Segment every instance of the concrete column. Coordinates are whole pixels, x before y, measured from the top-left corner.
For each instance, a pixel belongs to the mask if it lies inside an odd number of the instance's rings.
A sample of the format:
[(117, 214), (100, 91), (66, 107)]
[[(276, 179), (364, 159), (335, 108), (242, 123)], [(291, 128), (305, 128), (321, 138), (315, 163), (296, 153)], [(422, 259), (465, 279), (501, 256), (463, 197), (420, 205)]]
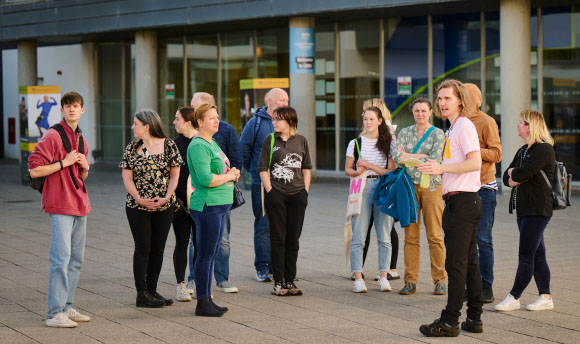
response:
[(136, 97), (136, 110), (144, 108), (150, 108), (157, 111), (158, 105), (158, 61), (157, 56), (158, 52), (157, 45), (157, 35), (155, 31), (137, 31), (135, 35), (135, 75)]
[[(317, 163), (316, 140), (315, 96), (315, 76), (313, 70), (312, 73), (294, 73), (290, 72), (290, 98), (289, 105), (295, 108), (298, 114), (298, 132), (308, 140), (310, 157), (313, 165), (313, 176), (315, 176)], [(290, 19), (290, 29), (295, 28), (311, 28), (314, 35), (314, 17), (295, 17)], [(296, 64), (296, 61), (290, 61), (290, 64)], [(295, 49), (295, 47), (289, 46), (290, 50)], [(291, 66), (290, 71), (293, 71)]]
[(516, 126), (519, 121), (520, 110), (529, 109), (531, 105), (531, 82), (530, 49), (531, 45), (530, 36), (530, 0), (500, 0), (500, 42), (501, 70), (500, 74), (501, 80), (501, 135), (503, 154), (502, 165), (502, 174), (507, 167), (518, 148), (524, 143), (517, 135)]
[(23, 41), (19, 41), (17, 44), (18, 54), (18, 86), (32, 86), (37, 84), (37, 52), (36, 41), (32, 40), (27, 40)]

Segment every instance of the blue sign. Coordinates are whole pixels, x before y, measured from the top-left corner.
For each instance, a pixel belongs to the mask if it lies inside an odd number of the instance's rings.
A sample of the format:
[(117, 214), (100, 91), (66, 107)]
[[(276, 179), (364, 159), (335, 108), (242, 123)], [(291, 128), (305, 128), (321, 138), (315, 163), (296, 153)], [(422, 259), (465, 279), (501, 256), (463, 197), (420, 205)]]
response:
[(314, 74), (315, 53), (314, 52), (314, 28), (290, 28), (290, 74)]

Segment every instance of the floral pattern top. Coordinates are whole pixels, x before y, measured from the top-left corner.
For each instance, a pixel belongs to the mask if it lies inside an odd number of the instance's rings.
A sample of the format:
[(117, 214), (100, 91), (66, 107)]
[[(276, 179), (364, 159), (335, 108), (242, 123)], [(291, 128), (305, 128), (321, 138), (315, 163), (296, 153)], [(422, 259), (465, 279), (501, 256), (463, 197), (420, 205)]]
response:
[[(151, 199), (157, 197), (165, 197), (169, 183), (170, 173), (171, 167), (178, 167), (185, 164), (174, 141), (169, 139), (165, 139), (164, 146), (164, 152), (159, 154), (146, 155), (137, 153), (139, 147), (136, 142), (129, 143), (126, 148), (119, 166), (120, 168), (133, 170), (133, 180), (140, 197)], [(126, 200), (127, 207), (147, 211), (152, 211), (137, 204), (134, 198), (128, 192)], [(175, 194), (173, 194), (168, 202), (164, 205), (153, 211), (162, 211), (167, 209), (173, 204), (177, 204)]]
[[(442, 154), (443, 146), (445, 139), (445, 133), (440, 129), (435, 127), (417, 150), (415, 154), (425, 154), (429, 156), (427, 158), (419, 159), (425, 162), (428, 158), (434, 160), (440, 163)], [(397, 147), (400, 145), (404, 147), (406, 153), (411, 153), (420, 139), (417, 134), (416, 124), (402, 129), (397, 136)], [(421, 173), (417, 169), (416, 167), (408, 167), (406, 171), (412, 180), (414, 184), (420, 184)], [(401, 164), (399, 160), (401, 154), (396, 147), (392, 152), (393, 159), (396, 163)], [(435, 175), (434, 180), (435, 184), (441, 184), (441, 175)]]

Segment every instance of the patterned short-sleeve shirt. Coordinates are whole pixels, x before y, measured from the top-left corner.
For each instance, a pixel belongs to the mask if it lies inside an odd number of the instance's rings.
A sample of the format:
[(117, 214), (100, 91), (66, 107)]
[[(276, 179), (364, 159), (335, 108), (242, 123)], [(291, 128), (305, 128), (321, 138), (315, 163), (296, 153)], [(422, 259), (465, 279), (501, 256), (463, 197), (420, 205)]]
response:
[[(445, 140), (445, 134), (440, 128), (434, 128), (418, 149), (415, 154), (425, 154), (429, 157), (420, 160), (426, 161), (428, 159), (436, 160), (437, 162), (441, 162), (442, 151)], [(416, 124), (400, 130), (397, 139), (397, 146), (402, 145), (407, 153), (412, 153), (413, 149), (420, 139), (417, 134)], [(409, 167), (405, 170), (411, 178), (414, 184), (420, 184), (421, 173), (417, 169), (416, 167)], [(393, 158), (396, 163), (401, 163), (399, 159), (402, 153), (395, 149), (393, 152)], [(434, 182), (437, 184), (441, 184), (441, 175), (434, 175)]]
[[(133, 170), (133, 180), (140, 197), (150, 199), (157, 197), (165, 197), (169, 183), (171, 167), (177, 167), (185, 164), (174, 141), (169, 139), (165, 139), (163, 153), (150, 155), (138, 154), (138, 147), (136, 142), (132, 142), (127, 145), (122, 159), (119, 165), (120, 168)], [(147, 211), (152, 211), (137, 204), (134, 198), (128, 192), (126, 200), (127, 207)], [(154, 211), (162, 211), (168, 209), (172, 204), (176, 204), (175, 194), (173, 194), (169, 202)]]

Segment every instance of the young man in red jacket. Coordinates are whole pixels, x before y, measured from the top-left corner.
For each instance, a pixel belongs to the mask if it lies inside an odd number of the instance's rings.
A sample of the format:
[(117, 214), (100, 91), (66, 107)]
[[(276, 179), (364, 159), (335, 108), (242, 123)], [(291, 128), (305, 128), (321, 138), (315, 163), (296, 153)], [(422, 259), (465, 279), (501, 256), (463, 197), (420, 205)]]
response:
[[(72, 307), (75, 291), (84, 257), (86, 233), (86, 219), (91, 209), (84, 181), (88, 177), (89, 165), (86, 155), (79, 153), (79, 141), (81, 133), (78, 123), (84, 111), (82, 96), (74, 92), (68, 92), (61, 98), (61, 112), (64, 118), (60, 123), (71, 144), (71, 150), (67, 153), (58, 130), (47, 130), (28, 159), (31, 178), (46, 177), (42, 195), (42, 209), (50, 215), (51, 228), (49, 281), (48, 292), (48, 311), (46, 315), (46, 325), (50, 327), (76, 327), (78, 322), (90, 321), (90, 317), (81, 314)], [(88, 153), (88, 147), (83, 138), (83, 151)]]

